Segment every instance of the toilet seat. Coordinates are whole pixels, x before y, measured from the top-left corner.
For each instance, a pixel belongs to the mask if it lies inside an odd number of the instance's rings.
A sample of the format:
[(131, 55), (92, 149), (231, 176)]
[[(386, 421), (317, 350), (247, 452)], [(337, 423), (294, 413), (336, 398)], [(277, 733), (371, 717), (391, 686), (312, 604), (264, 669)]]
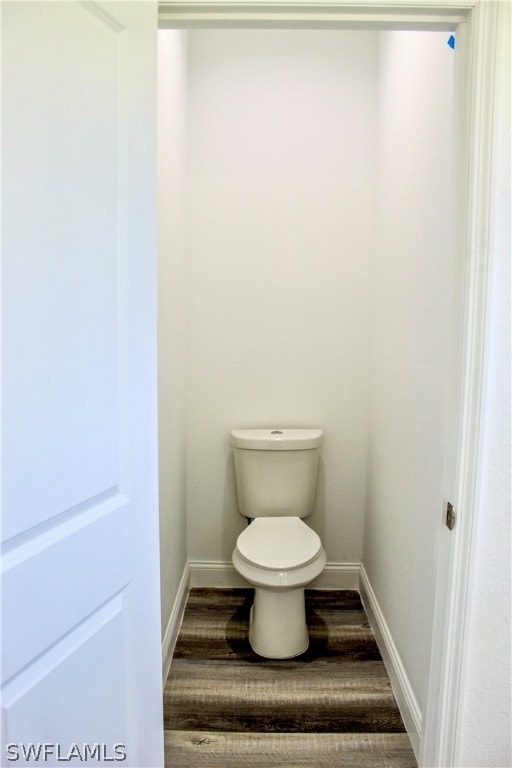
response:
[(270, 570), (291, 570), (303, 567), (315, 560), (322, 550), (321, 541), (317, 534), (297, 517), (268, 517), (256, 518), (239, 536), (237, 542), (238, 553), (246, 562), (259, 568)]

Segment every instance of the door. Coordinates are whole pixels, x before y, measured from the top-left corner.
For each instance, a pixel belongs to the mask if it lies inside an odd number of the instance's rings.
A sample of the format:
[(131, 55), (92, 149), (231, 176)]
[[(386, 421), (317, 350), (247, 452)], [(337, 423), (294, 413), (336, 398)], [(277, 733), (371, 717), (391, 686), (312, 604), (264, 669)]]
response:
[(157, 498), (155, 220), (156, 4), (151, 2), (6, 2), (2, 2), (3, 308), (2, 734), (1, 765), (121, 764), (142, 768), (163, 766)]

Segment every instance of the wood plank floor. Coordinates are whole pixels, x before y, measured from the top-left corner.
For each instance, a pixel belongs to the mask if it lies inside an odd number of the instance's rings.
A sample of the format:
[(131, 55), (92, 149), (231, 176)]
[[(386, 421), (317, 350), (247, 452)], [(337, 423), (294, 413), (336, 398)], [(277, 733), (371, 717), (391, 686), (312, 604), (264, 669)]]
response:
[(255, 655), (248, 642), (248, 626), (252, 589), (191, 589), (164, 693), (164, 715), (166, 768), (371, 768), (416, 768), (417, 764), (394, 698), (389, 680), (357, 591), (306, 590), (307, 621), (310, 633), (310, 648), (302, 656), (289, 660), (268, 660)]

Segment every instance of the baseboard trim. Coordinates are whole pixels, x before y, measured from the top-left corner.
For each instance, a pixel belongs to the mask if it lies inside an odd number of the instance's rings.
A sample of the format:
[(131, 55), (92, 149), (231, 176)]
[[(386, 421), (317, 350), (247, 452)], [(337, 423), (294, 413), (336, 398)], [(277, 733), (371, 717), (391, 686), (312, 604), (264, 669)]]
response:
[(417, 759), (418, 760), (422, 722), (421, 712), (405, 669), (389, 628), (363, 565), (361, 563), (359, 590), (362, 601), (373, 631), (387, 671), (390, 678), (394, 694)]
[(190, 587), (197, 587), (228, 588), (239, 587), (246, 587), (247, 583), (238, 573), (232, 564), (227, 561), (208, 561), (189, 561), (190, 577)]
[[(231, 562), (225, 561), (189, 561), (190, 577), (190, 587), (211, 587), (222, 588), (245, 587), (249, 586), (245, 579), (237, 572)], [(319, 577), (311, 583), (310, 588), (325, 589), (352, 589), (357, 590), (359, 586), (359, 573), (360, 563), (328, 563)]]
[(359, 584), (359, 577), (360, 563), (351, 562), (339, 563), (334, 563), (327, 563), (321, 574), (311, 583), (310, 588), (317, 589), (329, 589), (358, 590)]
[(168, 675), (173, 655), (187, 600), (190, 583), (190, 569), (188, 561), (184, 569), (177, 591), (172, 610), (167, 624), (162, 643), (162, 666), (163, 682), (165, 683)]

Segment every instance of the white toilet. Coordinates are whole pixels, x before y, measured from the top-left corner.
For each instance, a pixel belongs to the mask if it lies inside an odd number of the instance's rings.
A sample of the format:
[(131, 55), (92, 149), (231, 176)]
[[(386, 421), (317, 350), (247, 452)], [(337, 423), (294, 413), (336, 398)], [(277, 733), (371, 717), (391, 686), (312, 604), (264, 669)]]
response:
[(305, 616), (304, 587), (320, 574), (326, 564), (326, 555), (318, 535), (302, 521), (314, 508), (317, 469), (322, 430), (316, 429), (253, 429), (231, 431), (231, 444), (234, 450), (235, 474), (239, 512), (252, 522), (239, 536), (232, 557), (235, 568), (255, 589), (248, 639), (255, 653), (268, 658), (290, 658), (304, 653), (308, 649), (309, 639)]

